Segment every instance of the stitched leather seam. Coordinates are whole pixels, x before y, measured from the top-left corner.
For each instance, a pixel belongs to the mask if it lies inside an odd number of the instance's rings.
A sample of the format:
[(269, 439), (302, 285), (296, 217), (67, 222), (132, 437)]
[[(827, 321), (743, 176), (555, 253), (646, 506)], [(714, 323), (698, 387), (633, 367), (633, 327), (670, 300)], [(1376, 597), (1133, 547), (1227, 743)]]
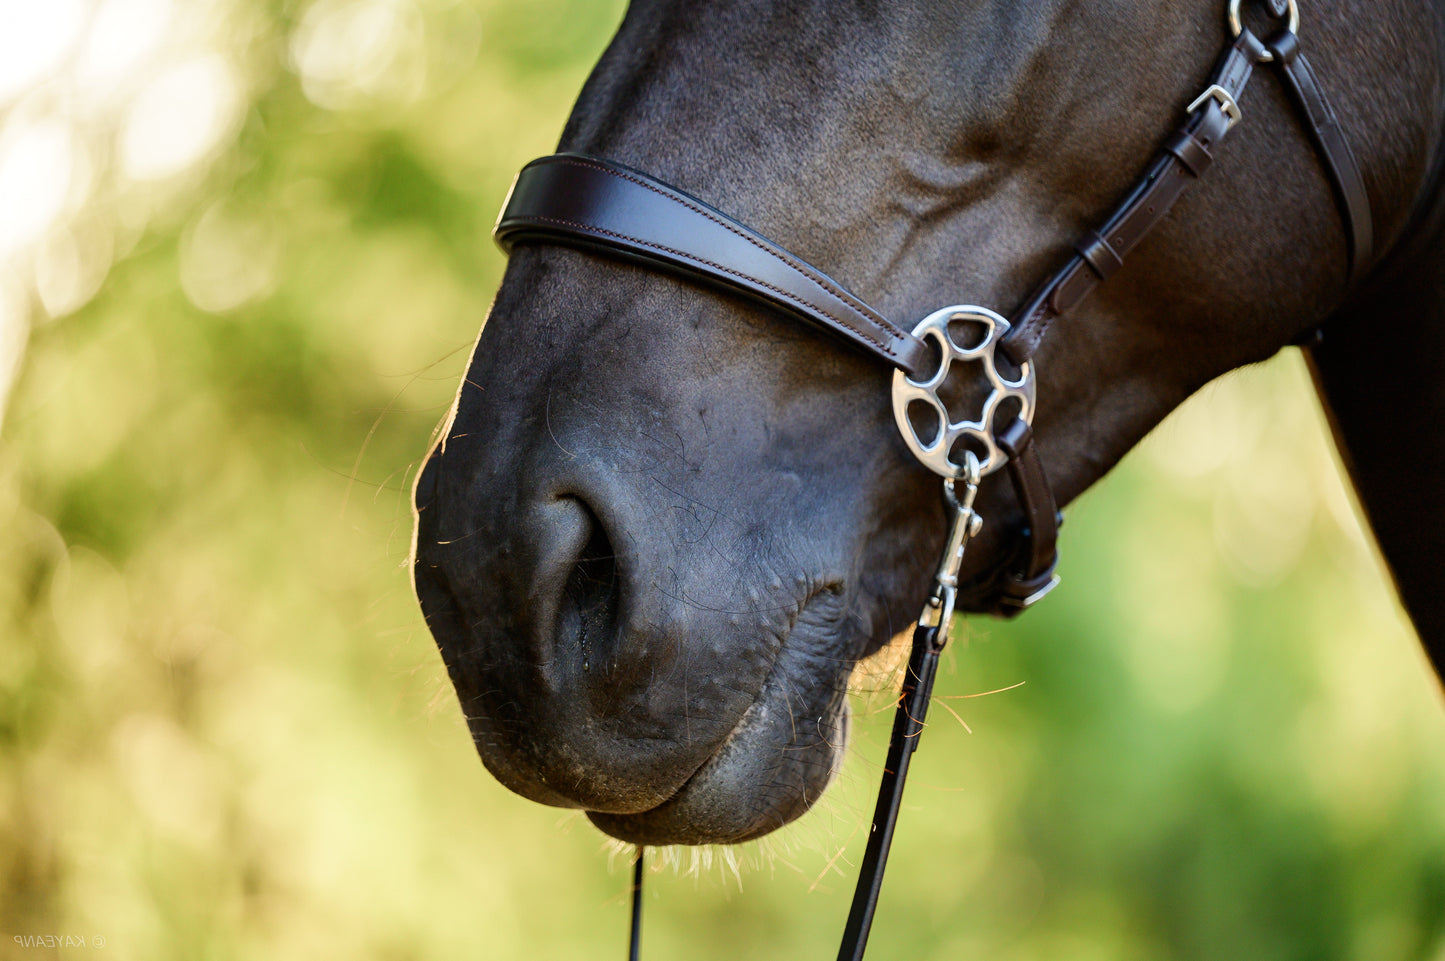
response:
[(895, 349), (822, 308), (784, 289), (742, 272), (673, 248), (640, 239), (629, 235), (599, 227), (558, 218), (533, 215), (523, 219), (530, 222), (549, 223), (567, 227), (585, 233), (601, 234), (664, 252), (682, 260), (698, 263), (765, 288), (809, 311), (815, 312), (881, 349), (890, 356), (897, 357)]
[[(681, 196), (667, 193), (655, 185), (623, 172), (597, 164), (581, 161), (570, 157), (553, 161), (595, 170), (634, 183), (681, 205), (730, 232), (795, 270), (846, 304), (853, 298), (846, 292), (836, 288), (801, 262), (795, 261), (766, 246), (754, 237)], [(897, 356), (894, 350), (871, 336), (823, 310), (816, 305), (796, 297), (790, 297), (805, 306), (811, 307), (889, 353), (890, 356)], [(882, 317), (874, 322), (895, 337), (903, 338), (909, 336)], [(684, 252), (668, 250), (669, 252), (694, 259), (742, 277), (746, 275), (689, 255)], [(626, 238), (652, 246), (658, 246), (633, 238)], [(770, 289), (776, 289), (762, 282), (756, 281)]]

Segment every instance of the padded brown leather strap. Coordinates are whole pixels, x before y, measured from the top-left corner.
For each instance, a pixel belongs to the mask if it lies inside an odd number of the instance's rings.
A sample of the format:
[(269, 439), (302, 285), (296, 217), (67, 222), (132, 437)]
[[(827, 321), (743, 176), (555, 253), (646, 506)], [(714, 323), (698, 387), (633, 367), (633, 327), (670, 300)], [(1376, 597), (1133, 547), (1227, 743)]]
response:
[(558, 154), (534, 160), (519, 172), (493, 233), (503, 250), (530, 241), (568, 244), (641, 259), (746, 294), (830, 330), (895, 367), (916, 376), (926, 363), (928, 348), (816, 268), (705, 203), (640, 172), (601, 158), (572, 154)]
[(1247, 29), (1226, 50), (1216, 66), (1207, 89), (1220, 88), (1224, 95), (1205, 96), (1183, 126), (1166, 141), (1145, 175), (1096, 234), (1113, 258), (1099, 258), (1099, 245), (1085, 245), (1016, 312), (1010, 330), (999, 346), (1012, 362), (1019, 366), (1031, 358), (1053, 320), (1079, 304), (1166, 215), (1185, 188), (1212, 164), (1212, 150), (1227, 133), (1233, 121), (1225, 109), (1225, 98), (1236, 103), (1265, 48)]
[(1308, 61), (1301, 52), (1297, 35), (1286, 29), (1268, 41), (1267, 48), (1281, 66), (1287, 85), (1305, 117), (1312, 137), (1323, 158), (1345, 223), (1348, 248), (1350, 278), (1352, 282), (1359, 279), (1373, 257), (1373, 228), (1370, 204), (1360, 170), (1339, 123)]

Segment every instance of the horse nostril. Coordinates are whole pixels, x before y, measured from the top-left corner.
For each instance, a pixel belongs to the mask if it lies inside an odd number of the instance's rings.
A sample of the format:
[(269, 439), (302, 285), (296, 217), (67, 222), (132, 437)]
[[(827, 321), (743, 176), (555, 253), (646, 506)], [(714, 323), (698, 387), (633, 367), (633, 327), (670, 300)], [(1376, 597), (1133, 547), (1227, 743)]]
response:
[(575, 644), (570, 653), (579, 657), (583, 672), (590, 672), (593, 663), (605, 666), (615, 645), (621, 602), (621, 583), (614, 547), (604, 527), (586, 504), (578, 501), (590, 525), (590, 534), (565, 583), (558, 617), (557, 638), (559, 644)]

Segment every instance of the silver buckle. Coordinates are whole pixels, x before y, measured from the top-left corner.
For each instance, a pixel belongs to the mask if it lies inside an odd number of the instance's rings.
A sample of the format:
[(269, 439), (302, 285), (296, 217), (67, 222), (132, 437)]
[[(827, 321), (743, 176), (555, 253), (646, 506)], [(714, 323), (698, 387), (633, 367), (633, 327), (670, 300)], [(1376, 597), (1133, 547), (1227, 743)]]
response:
[(1192, 113), (1211, 99), (1217, 101), (1229, 121), (1226, 130), (1230, 129), (1242, 119), (1242, 112), (1237, 102), (1228, 90), (1217, 84), (1213, 84), (1200, 94), (1186, 109), (1186, 113)]
[(1054, 574), (1047, 583), (1036, 591), (1020, 601), (1018, 605), (1020, 609), (1026, 609), (1032, 606), (1041, 600), (1055, 588), (1060, 584), (1060, 575)]

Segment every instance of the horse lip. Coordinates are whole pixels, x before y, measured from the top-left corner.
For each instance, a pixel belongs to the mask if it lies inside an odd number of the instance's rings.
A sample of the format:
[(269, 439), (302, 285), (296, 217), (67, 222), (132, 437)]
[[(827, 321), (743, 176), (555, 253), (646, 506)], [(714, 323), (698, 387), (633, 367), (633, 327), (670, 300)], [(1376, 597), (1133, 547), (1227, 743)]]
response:
[(753, 701), (739, 717), (737, 722), (712, 752), (702, 759), (692, 773), (688, 775), (672, 794), (651, 807), (635, 811), (604, 811), (589, 809), (588, 814), (601, 814), (625, 816), (644, 816), (672, 803), (689, 792), (692, 787), (709, 766), (713, 765), (735, 739), (746, 724), (750, 716), (757, 710), (764, 690), (760, 689)]
[[(493, 738), (486, 710), (476, 711), (469, 697), (487, 687), (470, 658), (456, 656), (463, 647), (475, 642), (472, 606), (451, 579), (449, 568), (425, 553), (414, 560), (413, 575), (430, 623), (434, 627), (484, 765), (509, 789), (539, 803), (588, 810), (594, 820), (639, 825), (636, 829), (608, 831), (620, 836), (645, 830), (649, 824), (680, 840), (739, 840), (765, 833), (801, 813), (826, 785), (836, 760), (832, 749), (842, 735), (835, 693), (841, 685), (831, 670), (839, 658), (832, 649), (844, 606), (838, 580), (805, 575), (777, 580), (750, 605), (776, 603), (745, 614), (753, 636), (732, 639), (727, 645), (742, 644), (753, 664), (746, 687), (737, 687), (727, 714), (718, 715), (698, 754), (654, 745), (670, 758), (665, 776), (616, 766), (611, 774), (633, 787), (619, 796), (575, 796), (524, 751), (519, 754)], [(603, 496), (610, 473), (582, 471), (574, 466), (575, 475), (557, 477), (541, 499), (546, 504), (575, 499), (591, 508), (594, 522), (607, 531), (627, 527), (613, 514), (619, 498)], [(622, 568), (635, 545), (615, 536), (611, 538)], [(733, 798), (746, 803), (747, 809), (732, 815), (724, 809)], [(614, 751), (611, 758), (591, 761), (623, 765), (627, 754)], [(536, 678), (555, 696), (557, 678)], [(733, 634), (738, 626), (719, 622), (715, 627)], [(435, 525), (422, 524), (418, 537), (426, 537)], [(721, 727), (733, 710), (738, 710), (731, 727)], [(552, 553), (571, 554), (558, 543)], [(535, 650), (536, 636), (524, 639)], [(799, 700), (799, 689), (814, 689)]]
[(702, 758), (694, 769), (676, 788), (671, 794), (650, 807), (634, 810), (606, 810), (590, 808), (585, 810), (589, 817), (595, 815), (609, 817), (635, 818), (644, 817), (669, 805), (686, 795), (706, 769), (713, 765), (746, 725), (749, 719), (758, 709), (762, 698), (777, 669), (786, 647), (784, 643), (752, 701), (739, 717), (728, 733), (709, 754)]
[[(425, 596), (424, 617), (434, 636), (439, 637), (437, 621), (442, 624), (441, 630), (450, 636), (461, 637), (469, 635), (467, 618), (458, 600), (439, 572), (434, 570), (421, 570), (413, 559), (413, 586), (418, 598)], [(510, 790), (538, 803), (559, 807), (577, 807), (574, 802), (551, 787), (541, 778), (529, 776), (525, 770), (509, 768), (504, 772), (494, 768), (481, 746), (476, 718), (468, 711), (464, 699), (460, 705), (474, 744), (486, 768)], [(460, 668), (444, 658), (454, 689), (459, 695), (465, 682), (457, 673)]]
[[(806, 755), (819, 744), (792, 744), (770, 740), (768, 726), (770, 712), (787, 714), (786, 728), (796, 734), (798, 726), (791, 695), (778, 693), (793, 683), (783, 676), (810, 656), (798, 641), (796, 629), (804, 612), (816, 601), (839, 595), (827, 587), (813, 591), (799, 606), (770, 669), (753, 700), (721, 742), (668, 798), (646, 810), (634, 812), (587, 811), (588, 816), (599, 829), (621, 840), (639, 844), (700, 843), (740, 843), (765, 835), (807, 811), (832, 781), (847, 737), (848, 712), (845, 699), (817, 712), (819, 726), (827, 720), (831, 736), (819, 740), (828, 752), (824, 777), (806, 778), (807, 772), (821, 767)], [(729, 796), (734, 784), (755, 783), (765, 796), (778, 797), (777, 785), (761, 783), (743, 773), (721, 770), (730, 763), (744, 768), (774, 747), (784, 758), (798, 763), (806, 781), (796, 796), (784, 797), (781, 805), (775, 804), (731, 820), (724, 830), (717, 824), (697, 826), (695, 817), (715, 817), (720, 807), (734, 815), (738, 807)], [(760, 736), (763, 754), (754, 750), (741, 757), (730, 753), (739, 740), (756, 732)], [(720, 778), (720, 783), (707, 783), (713, 774)]]

